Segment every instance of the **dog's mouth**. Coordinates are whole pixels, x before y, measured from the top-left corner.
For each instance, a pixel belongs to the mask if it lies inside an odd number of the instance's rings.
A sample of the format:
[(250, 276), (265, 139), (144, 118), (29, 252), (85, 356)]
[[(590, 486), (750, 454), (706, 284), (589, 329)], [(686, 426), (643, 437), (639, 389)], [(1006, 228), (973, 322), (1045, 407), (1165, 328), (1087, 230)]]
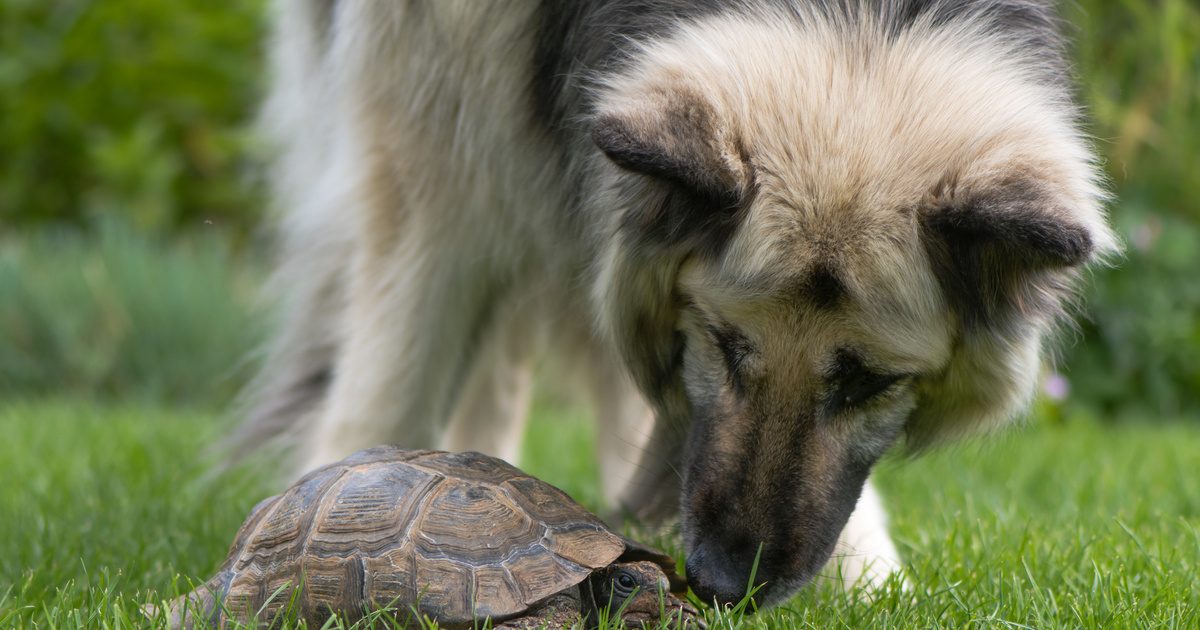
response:
[[(722, 460), (716, 462), (738, 464), (730, 467), (715, 465), (712, 456), (689, 463), (682, 496), (681, 513), (687, 554), (687, 579), (693, 590), (703, 601), (734, 605), (750, 594), (758, 605), (769, 605), (785, 600), (814, 578), (831, 558), (839, 537), (855, 507), (872, 466), (845, 452), (833, 451), (825, 441), (815, 438), (809, 441), (791, 442), (793, 448), (771, 454), (754, 448), (731, 462)], [(712, 452), (701, 449), (691, 453)]]
[(763, 545), (748, 553), (745, 546), (740, 546), (733, 552), (721, 548), (716, 544), (701, 543), (688, 554), (687, 570), (689, 584), (696, 595), (703, 601), (723, 606), (736, 605), (748, 598), (761, 606), (775, 605), (788, 598), (813, 579), (832, 556), (840, 527), (834, 526), (831, 534), (822, 535), (820, 540), (797, 541), (787, 549), (777, 545)]

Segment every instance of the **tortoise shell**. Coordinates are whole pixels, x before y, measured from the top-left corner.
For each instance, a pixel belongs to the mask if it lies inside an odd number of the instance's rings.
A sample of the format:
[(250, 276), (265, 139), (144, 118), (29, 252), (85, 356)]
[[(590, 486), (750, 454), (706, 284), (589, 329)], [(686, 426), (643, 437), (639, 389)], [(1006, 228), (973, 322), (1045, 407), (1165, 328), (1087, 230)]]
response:
[(336, 611), (352, 622), (367, 610), (392, 608), (402, 620), (411, 610), (437, 620), (442, 627), (467, 626), (485, 617), (497, 621), (520, 615), (542, 600), (580, 583), (594, 571), (622, 558), (658, 561), (674, 579), (672, 558), (627, 540), (558, 489), (498, 459), (476, 453), (450, 453), (379, 447), (365, 450), (307, 475), (282, 494), (259, 502), (239, 531), (226, 561), (213, 579), (189, 596), (194, 611), (218, 626), (228, 620), (271, 619), (290, 605), (307, 621), (319, 623)]

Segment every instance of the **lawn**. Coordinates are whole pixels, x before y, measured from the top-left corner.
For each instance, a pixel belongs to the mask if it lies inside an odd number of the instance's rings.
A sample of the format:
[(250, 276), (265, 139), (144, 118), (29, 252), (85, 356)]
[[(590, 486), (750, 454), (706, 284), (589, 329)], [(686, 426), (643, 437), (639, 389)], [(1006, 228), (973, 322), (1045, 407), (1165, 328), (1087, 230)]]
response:
[[(867, 603), (826, 583), (815, 584), (783, 607), (751, 616), (719, 615), (712, 627), (1083, 627), (1200, 627), (1200, 474), (1200, 426), (1177, 424), (1107, 426), (1079, 420), (1065, 423), (1039, 422), (986, 443), (955, 447), (912, 461), (890, 460), (882, 466), (881, 484), (893, 515), (894, 533), (911, 570), (912, 589), (891, 588)], [(248, 468), (213, 477), (205, 447), (223, 426), (211, 413), (45, 401), (4, 403), (0, 408), (0, 564), (0, 627), (124, 627), (143, 624), (136, 607), (155, 596), (182, 592), (190, 580), (203, 579), (220, 562), (234, 531), (251, 505), (271, 490), (269, 482)], [(537, 412), (528, 446), (527, 469), (556, 482), (587, 503), (596, 500), (596, 472), (582, 415), (545, 408)]]
[[(268, 321), (258, 297), (269, 249), (259, 245), (266, 149), (248, 126), (262, 89), (263, 0), (238, 3), (64, 0), (0, 2), (0, 258), (0, 627), (145, 627), (138, 605), (182, 592), (215, 569), (248, 508), (278, 487), (263, 474), (270, 462), (215, 475), (209, 446), (230, 423), (212, 408), (222, 408), (252, 374)], [(1077, 341), (1063, 347), (1072, 396), (1028, 426), (995, 439), (881, 465), (880, 482), (892, 515), (895, 537), (909, 567), (911, 589), (890, 588), (869, 601), (820, 580), (783, 607), (751, 616), (711, 613), (709, 627), (1200, 628), (1200, 282), (1200, 4), (1195, 0), (1079, 0), (1063, 3), (1071, 31), (1080, 102), (1115, 195), (1110, 217), (1128, 248), (1118, 267), (1091, 275)], [(584, 415), (543, 404), (531, 430), (525, 466), (595, 508), (600, 493)], [(669, 532), (650, 537), (678, 554), (678, 537)]]

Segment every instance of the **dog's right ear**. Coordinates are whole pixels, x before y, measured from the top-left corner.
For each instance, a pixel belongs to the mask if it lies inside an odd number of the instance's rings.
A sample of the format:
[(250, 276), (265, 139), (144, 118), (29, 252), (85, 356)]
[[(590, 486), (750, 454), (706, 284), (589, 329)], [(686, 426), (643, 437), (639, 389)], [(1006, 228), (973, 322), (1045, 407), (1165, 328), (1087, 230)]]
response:
[(748, 159), (735, 133), (704, 97), (687, 90), (677, 89), (669, 91), (657, 91), (608, 105), (593, 119), (592, 141), (614, 163), (623, 169), (655, 179), (670, 188), (667, 202), (632, 209), (625, 222), (626, 226), (673, 245), (698, 239), (709, 241), (726, 233), (744, 199), (751, 187), (751, 171)]
[(609, 183), (615, 231), (597, 269), (595, 298), (602, 314), (601, 324), (613, 338), (631, 374), (662, 422), (688, 422), (688, 408), (680, 370), (683, 342), (677, 327), (680, 306), (676, 286), (678, 270), (688, 256), (717, 253), (736, 228), (750, 188), (750, 165), (735, 134), (703, 96), (674, 85), (604, 99), (592, 121), (591, 137), (598, 148), (626, 174)]

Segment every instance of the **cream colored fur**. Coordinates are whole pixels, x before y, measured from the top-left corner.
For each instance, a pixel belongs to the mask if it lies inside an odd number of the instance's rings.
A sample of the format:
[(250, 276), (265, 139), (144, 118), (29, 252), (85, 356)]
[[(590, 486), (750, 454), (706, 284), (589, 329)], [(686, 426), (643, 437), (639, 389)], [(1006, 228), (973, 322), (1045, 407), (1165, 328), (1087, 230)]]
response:
[[(647, 408), (614, 357), (611, 333), (622, 254), (618, 209), (593, 199), (576, 226), (562, 218), (571, 203), (569, 167), (591, 169), (599, 180), (620, 176), (594, 152), (564, 163), (536, 121), (527, 93), (534, 1), (340, 2), (276, 0), (275, 86), (263, 119), (283, 150), (275, 190), (285, 212), (281, 279), (287, 313), (275, 355), (286, 362), (306, 360), (295, 347), (330, 348), (333, 380), (301, 436), (301, 469), (328, 463), (362, 447), (392, 441), (411, 447), (477, 448), (515, 459), (528, 401), (530, 364), (537, 353), (568, 347), (589, 376), (600, 422), (600, 457), (610, 498), (635, 474), (637, 457), (649, 433)], [(748, 278), (760, 278), (768, 294), (802, 269), (815, 248), (833, 247), (852, 264), (857, 310), (808, 332), (767, 326), (780, 349), (807, 360), (846, 336), (866, 345), (893, 368), (943, 369), (943, 382), (924, 387), (977, 389), (978, 379), (994, 379), (997, 400), (947, 399), (935, 421), (946, 436), (998, 424), (1016, 415), (1031, 395), (1049, 322), (1037, 322), (1015, 348), (961, 348), (918, 240), (915, 218), (902, 210), (919, 205), (949, 175), (960, 188), (988, 184), (1019, 168), (1035, 172), (1055, 189), (1064, 209), (1090, 229), (1102, 254), (1116, 247), (1103, 218), (1092, 155), (1072, 121), (1073, 111), (1022, 71), (1010, 48), (963, 25), (950, 30), (919, 29), (885, 44), (874, 24), (845, 26), (813, 18), (800, 26), (773, 15), (710, 18), (644, 47), (632, 69), (606, 79), (597, 87), (601, 111), (654, 111), (646, 96), (681, 89), (708, 98), (726, 129), (749, 150), (763, 192), (720, 267), (690, 266), (683, 286), (713, 308), (749, 322), (766, 313), (738, 313), (759, 297), (731, 292)], [(899, 565), (878, 498), (869, 486), (844, 535), (846, 580), (876, 582)], [(915, 384), (896, 399), (896, 417), (917, 405), (923, 394)], [(802, 379), (814, 366), (798, 363), (788, 377)], [(598, 333), (578, 332), (598, 319)], [(852, 430), (845, 439), (871, 439)]]
[[(843, 22), (812, 16), (802, 23), (769, 13), (716, 17), (684, 28), (672, 38), (644, 46), (633, 69), (606, 78), (600, 93), (600, 112), (644, 117), (652, 126), (666, 94), (700, 95), (717, 111), (717, 136), (740, 139), (757, 177), (758, 198), (718, 269), (703, 270), (688, 283), (700, 298), (726, 303), (734, 311), (750, 297), (723, 287), (761, 286), (766, 297), (800, 274), (815, 257), (832, 254), (846, 261), (860, 308), (850, 329), (839, 323), (838, 335), (860, 331), (877, 338), (862, 342), (891, 360), (895, 371), (927, 371), (930, 366), (945, 365), (944, 382), (930, 385), (931, 413), (917, 412), (919, 422), (934, 423), (931, 439), (940, 440), (1002, 425), (1019, 414), (1032, 396), (1052, 321), (1033, 319), (1025, 335), (1001, 346), (971, 341), (951, 356), (951, 344), (959, 340), (919, 239), (917, 208), (935, 199), (935, 191), (951, 182), (948, 194), (996, 186), (1014, 175), (1030, 174), (1055, 192), (1056, 208), (1090, 232), (1099, 260), (1119, 251), (1102, 209), (1106, 197), (1090, 146), (1077, 127), (1075, 108), (1032, 72), (1022, 52), (968, 22), (948, 28), (917, 26), (890, 41), (872, 20)], [(611, 299), (610, 289), (620, 281), (621, 244), (614, 238), (601, 268), (596, 301), (607, 329), (622, 307)], [(957, 399), (947, 391), (990, 392), (990, 397)]]

